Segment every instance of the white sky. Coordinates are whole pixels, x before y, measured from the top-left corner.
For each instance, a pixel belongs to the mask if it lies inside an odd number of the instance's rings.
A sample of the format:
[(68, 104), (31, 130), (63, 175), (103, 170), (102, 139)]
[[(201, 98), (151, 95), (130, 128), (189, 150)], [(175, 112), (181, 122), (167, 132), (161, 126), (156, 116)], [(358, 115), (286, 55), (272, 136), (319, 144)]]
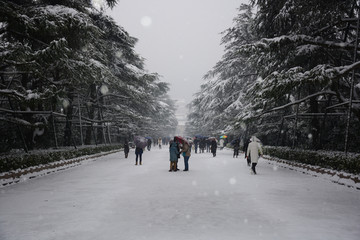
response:
[[(184, 105), (188, 103), (193, 99), (193, 95), (200, 90), (200, 85), (204, 82), (203, 77), (213, 67), (223, 54), (223, 46), (220, 46), (221, 36), (221, 32), (232, 26), (233, 19), (237, 14), (237, 9), (241, 4), (249, 1), (245, 0), (145, 0), (120, 0), (117, 5), (113, 10), (109, 9), (107, 13), (113, 17), (119, 25), (123, 27), (130, 35), (139, 39), (135, 48), (136, 52), (146, 59), (146, 68), (151, 72), (156, 72), (163, 76), (162, 81), (169, 82), (171, 88), (169, 93), (173, 99)], [(185, 110), (180, 107), (178, 114), (180, 119)]]

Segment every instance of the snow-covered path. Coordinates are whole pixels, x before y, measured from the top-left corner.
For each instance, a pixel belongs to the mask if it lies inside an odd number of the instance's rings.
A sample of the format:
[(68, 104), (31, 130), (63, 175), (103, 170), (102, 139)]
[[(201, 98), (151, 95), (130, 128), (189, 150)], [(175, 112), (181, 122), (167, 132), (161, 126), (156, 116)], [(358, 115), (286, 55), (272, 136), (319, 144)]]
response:
[[(134, 166), (134, 153), (132, 149), (129, 158), (125, 159), (123, 153), (111, 154), (69, 170), (0, 189), (0, 240), (75, 240), (188, 239), (221, 240), (234, 239), (308, 239), (335, 239), (360, 239), (360, 191), (286, 169), (275, 167), (264, 160), (260, 160), (257, 170), (259, 175), (251, 175), (243, 157), (234, 159), (230, 150), (218, 151), (218, 156), (213, 158), (210, 153), (192, 155), (190, 159), (190, 172), (169, 172), (168, 150), (166, 146), (161, 150), (156, 148), (144, 153), (142, 166)], [(178, 168), (184, 168), (181, 160)]]

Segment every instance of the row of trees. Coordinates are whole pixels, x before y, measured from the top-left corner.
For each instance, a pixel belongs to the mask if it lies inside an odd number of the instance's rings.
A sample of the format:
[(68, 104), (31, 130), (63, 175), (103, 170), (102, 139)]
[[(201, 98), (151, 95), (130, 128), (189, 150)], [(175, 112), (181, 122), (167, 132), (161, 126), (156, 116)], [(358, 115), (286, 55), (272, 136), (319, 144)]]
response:
[(190, 113), (188, 117), (187, 130), (190, 134), (200, 134), (213, 135), (226, 133), (248, 137), (252, 134), (259, 136), (265, 144), (303, 147), (301, 148), (344, 150), (358, 151), (360, 124), (360, 80), (357, 70), (360, 66), (358, 58), (359, 0), (330, 1), (312, 0), (307, 1), (297, 0), (252, 0), (249, 5), (241, 5), (232, 27), (223, 32), (222, 44), (226, 47), (222, 58), (205, 76), (207, 82), (203, 84), (195, 99), (190, 103)]
[[(158, 74), (148, 72), (144, 67), (144, 59), (133, 50), (137, 40), (132, 37), (101, 10), (95, 8), (89, 0), (20, 0), (8, 1), (0, 0), (0, 129), (1, 133), (0, 150), (6, 151), (12, 148), (22, 148), (27, 149), (85, 144), (110, 143), (132, 134), (167, 135), (178, 125), (175, 116), (175, 105), (168, 95), (169, 85), (161, 81)], [(116, 0), (107, 0), (106, 5), (112, 7), (116, 4)]]

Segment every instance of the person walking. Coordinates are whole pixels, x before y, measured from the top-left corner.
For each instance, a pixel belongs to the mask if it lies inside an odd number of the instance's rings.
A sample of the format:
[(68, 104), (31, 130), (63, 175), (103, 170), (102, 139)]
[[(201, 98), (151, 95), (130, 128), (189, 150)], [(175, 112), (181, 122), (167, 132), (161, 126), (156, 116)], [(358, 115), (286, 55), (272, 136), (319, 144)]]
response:
[(161, 149), (162, 143), (162, 139), (161, 136), (158, 140), (158, 144), (160, 150)]
[(170, 168), (169, 172), (174, 171), (176, 172), (179, 169), (177, 169), (178, 153), (179, 155), (178, 145), (176, 141), (170, 141), (170, 145), (169, 149), (170, 155)]
[(257, 174), (255, 169), (258, 162), (259, 156), (262, 157), (263, 153), (262, 148), (259, 142), (257, 141), (259, 141), (255, 136), (251, 136), (251, 141), (248, 146), (247, 151), (247, 157), (250, 157), (251, 159), (251, 173), (253, 174)]
[(206, 141), (206, 152), (210, 152), (211, 141), (208, 139), (206, 139), (205, 143)]
[(147, 140), (147, 150), (150, 151), (152, 142), (150, 138)]
[(204, 150), (206, 146), (206, 143), (204, 138), (203, 137), (200, 141), (199, 145), (200, 151), (200, 153), (204, 153)]
[(189, 170), (189, 166), (188, 162), (191, 155), (189, 144), (186, 142), (184, 142), (183, 145), (181, 152), (184, 158), (184, 165), (185, 167), (183, 171), (187, 171)]
[(124, 150), (125, 158), (129, 157), (128, 156), (129, 150), (129, 145), (127, 140), (126, 139), (124, 143), (123, 147), (124, 145)]
[(233, 157), (234, 159), (236, 155), (236, 159), (238, 157), (239, 153), (240, 143), (239, 139), (236, 139), (234, 142), (233, 147), (234, 145), (234, 150)]
[(143, 148), (139, 147), (136, 147), (135, 151), (136, 157), (136, 161), (135, 165), (138, 165), (138, 158), (139, 160), (139, 164), (142, 165), (142, 160)]
[(213, 155), (214, 158), (216, 156), (217, 144), (216, 140), (214, 138), (211, 142), (211, 152)]
[(197, 154), (199, 144), (199, 140), (196, 136), (194, 140), (195, 153)]
[(244, 154), (245, 152), (245, 158), (247, 159), (247, 163), (249, 167), (251, 163), (251, 157), (247, 155), (247, 152), (248, 146), (251, 141), (251, 139), (248, 139), (245, 143), (243, 148)]
[(221, 151), (224, 147), (224, 140), (222, 137), (220, 140), (220, 149)]

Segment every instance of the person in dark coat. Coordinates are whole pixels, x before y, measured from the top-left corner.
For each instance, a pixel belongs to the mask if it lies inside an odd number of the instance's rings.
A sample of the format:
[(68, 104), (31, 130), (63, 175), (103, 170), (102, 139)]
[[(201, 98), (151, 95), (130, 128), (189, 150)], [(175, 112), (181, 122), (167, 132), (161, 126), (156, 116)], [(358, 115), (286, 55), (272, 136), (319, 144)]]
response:
[(247, 163), (249, 167), (251, 163), (251, 157), (249, 156), (247, 156), (247, 151), (249, 143), (251, 142), (249, 138), (245, 143), (244, 146), (243, 150), (245, 153), (245, 158), (247, 159)]
[(204, 153), (205, 147), (206, 147), (206, 143), (204, 138), (203, 137), (200, 141), (199, 145), (200, 151), (200, 153)]
[(199, 139), (195, 137), (194, 142), (195, 149), (195, 153), (197, 153), (198, 148), (199, 144)]
[(123, 144), (124, 148), (125, 158), (129, 157), (128, 156), (129, 150), (129, 145), (127, 141), (125, 141), (124, 146)]
[(233, 147), (234, 145), (234, 150), (233, 157), (234, 159), (236, 155), (236, 159), (238, 157), (239, 153), (240, 146), (240, 142), (239, 139), (236, 139), (234, 142)]
[(178, 170), (177, 167), (177, 166), (179, 151), (177, 142), (173, 141), (170, 141), (170, 145), (169, 149), (170, 155), (170, 168), (169, 172), (174, 171), (176, 172)]
[(210, 152), (211, 141), (208, 139), (206, 141), (205, 139), (206, 147), (206, 152)]
[(138, 157), (140, 161), (139, 162), (140, 165), (142, 165), (142, 160), (143, 148), (140, 147), (136, 147), (135, 151), (136, 157), (136, 161), (135, 165), (138, 165)]
[(214, 158), (216, 156), (217, 144), (216, 140), (214, 138), (211, 142), (211, 152), (213, 155)]
[(147, 142), (147, 150), (150, 151), (152, 142), (151, 139), (148, 139)]

